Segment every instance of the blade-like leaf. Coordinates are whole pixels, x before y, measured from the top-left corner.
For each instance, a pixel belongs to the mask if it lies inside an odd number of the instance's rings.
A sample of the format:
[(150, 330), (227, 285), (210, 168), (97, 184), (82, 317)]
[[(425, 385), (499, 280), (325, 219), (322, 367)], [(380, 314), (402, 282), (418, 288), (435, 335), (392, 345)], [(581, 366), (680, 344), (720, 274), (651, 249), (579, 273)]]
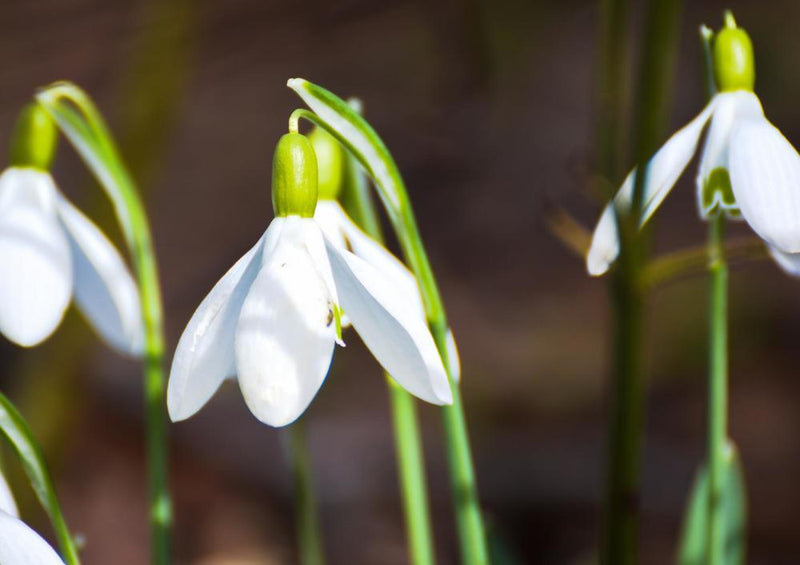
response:
[[(724, 565), (744, 565), (746, 550), (746, 516), (747, 512), (746, 491), (742, 467), (735, 447), (729, 442), (725, 462), (725, 469), (722, 493), (722, 513), (725, 518), (725, 544)], [(708, 516), (708, 499), (709, 493), (707, 468), (704, 464), (698, 472), (694, 484), (685, 515), (677, 560), (678, 565), (702, 565), (706, 564)]]
[(399, 171), (390, 153), (377, 133), (357, 111), (346, 102), (326, 89), (302, 79), (295, 78), (289, 80), (287, 85), (296, 92), (321, 120), (340, 142), (351, 151), (374, 180), (379, 193), (393, 221), (401, 217), (407, 204), (407, 198)]
[(73, 539), (68, 530), (55, 491), (54, 486), (46, 466), (43, 454), (30, 429), (21, 415), (7, 398), (0, 393), (0, 434), (9, 444), (18, 457), (39, 500), (48, 515), (57, 536), (62, 555), (68, 565), (79, 565), (79, 560)]

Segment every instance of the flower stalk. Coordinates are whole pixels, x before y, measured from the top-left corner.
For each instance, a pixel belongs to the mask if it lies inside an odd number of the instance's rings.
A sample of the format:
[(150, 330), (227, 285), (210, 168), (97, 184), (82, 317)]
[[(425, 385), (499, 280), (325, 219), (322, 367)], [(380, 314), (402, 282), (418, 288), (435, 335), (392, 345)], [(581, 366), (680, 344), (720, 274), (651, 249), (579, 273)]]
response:
[(305, 420), (301, 419), (288, 428), (288, 448), (293, 485), (293, 496), (295, 507), (295, 513), (296, 535), (298, 544), (299, 562), (303, 565), (324, 565), (325, 561), (322, 537), (318, 512), (311, 461), (308, 446)]
[(111, 200), (134, 264), (140, 294), (145, 335), (144, 360), (144, 391), (146, 448), (148, 475), (149, 518), (151, 534), (151, 562), (156, 565), (167, 565), (170, 561), (170, 532), (172, 520), (171, 504), (168, 486), (168, 460), (165, 405), (165, 380), (163, 368), (164, 338), (162, 303), (157, 266), (148, 219), (136, 185), (124, 165), (104, 120), (89, 96), (74, 84), (63, 82), (54, 84), (40, 91), (36, 96), (37, 100), (50, 114), (97, 179)]
[(721, 212), (710, 221), (708, 247), (710, 284), (709, 331), (708, 430), (708, 485), (708, 565), (722, 565), (725, 551), (725, 535), (723, 494), (726, 466), (728, 371), (727, 305), (728, 301), (728, 269), (725, 257), (724, 244), (724, 233), (725, 215)]
[(299, 119), (304, 118), (327, 131), (348, 149), (372, 178), (399, 242), (406, 262), (416, 278), (419, 285), (429, 326), (449, 377), (453, 399), (452, 405), (441, 407), (442, 412), (448, 459), (448, 465), (462, 559), (464, 565), (485, 565), (489, 563), (488, 547), (480, 505), (471, 449), (458, 381), (454, 377), (450, 357), (449, 328), (439, 290), (419, 232), (406, 188), (396, 164), (381, 139), (368, 123), (343, 100), (326, 90), (302, 79), (291, 79), (287, 85), (296, 91), (314, 112), (298, 108), (290, 117), (289, 129), (296, 131)]
[[(386, 374), (391, 410), (399, 478), (410, 561), (414, 565), (434, 565), (435, 555), (429, 506), (423, 447), (415, 399)], [(375, 241), (382, 244), (384, 240), (374, 203), (371, 198), (364, 175), (359, 171), (356, 160), (348, 154), (344, 160), (342, 198), (346, 208), (357, 225)], [(360, 110), (360, 103), (355, 109)]]

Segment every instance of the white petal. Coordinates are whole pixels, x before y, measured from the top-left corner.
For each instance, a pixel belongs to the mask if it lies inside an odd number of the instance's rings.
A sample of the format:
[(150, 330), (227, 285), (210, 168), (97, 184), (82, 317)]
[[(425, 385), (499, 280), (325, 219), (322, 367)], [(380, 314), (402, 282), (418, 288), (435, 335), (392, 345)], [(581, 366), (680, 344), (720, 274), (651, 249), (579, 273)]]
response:
[(0, 564), (5, 565), (63, 565), (63, 561), (55, 551), (41, 536), (19, 519), (4, 512), (0, 512)]
[[(646, 223), (668, 194), (688, 164), (695, 152), (699, 138), (707, 121), (714, 110), (716, 102), (716, 96), (700, 114), (666, 141), (649, 162), (643, 191), (642, 226)], [(590, 275), (597, 276), (606, 272), (619, 253), (619, 243), (613, 203), (608, 203), (595, 230), (590, 249), (587, 256), (587, 269)], [(627, 176), (614, 201), (619, 208), (626, 209), (631, 205), (634, 188), (634, 170)]]
[(396, 283), (362, 259), (327, 242), (332, 269), (342, 305), (365, 344), (383, 367), (395, 380), (415, 396), (435, 404), (448, 404), (452, 402), (452, 395), (445, 370), (426, 322), (407, 300), (407, 293), (399, 291)]
[(782, 270), (791, 276), (800, 277), (800, 253), (787, 253), (780, 251), (772, 246), (768, 246), (768, 250), (770, 255)]
[(729, 170), (732, 190), (744, 218), (759, 236), (780, 251), (791, 253), (800, 252), (800, 155), (782, 134), (766, 118), (741, 120), (734, 128), (731, 139)]
[(140, 300), (137, 287), (124, 261), (115, 247), (97, 227), (62, 195), (57, 195), (57, 208), (70, 243), (74, 283), (74, 298), (79, 308), (101, 337), (110, 345), (123, 353), (141, 355), (144, 343), (144, 333)]
[(732, 128), (738, 120), (755, 117), (763, 117), (763, 110), (757, 97), (753, 92), (740, 91), (718, 93), (715, 97), (716, 101), (702, 155), (696, 180), (698, 209), (704, 219), (716, 207), (725, 204), (717, 197), (705, 206), (703, 200), (703, 188), (711, 172), (718, 168), (729, 169), (729, 144)]
[(263, 248), (273, 246), (280, 234), (283, 220), (273, 221), (254, 247), (241, 257), (217, 283), (201, 303), (191, 318), (178, 343), (171, 367), (167, 392), (167, 404), (170, 417), (173, 421), (183, 420), (195, 414), (214, 394), (224, 380), (235, 375), (234, 336), (242, 305), (260, 269)]
[(69, 303), (72, 290), (72, 269), (69, 244), (57, 217), (55, 205), (56, 189), (49, 174), (31, 169), (9, 168), (0, 177), (0, 331), (17, 344), (25, 346), (35, 345), (47, 338), (59, 324)]
[(323, 237), (313, 220), (290, 216), (286, 219), (280, 238), (271, 253), (264, 253), (264, 264), (252, 285), (243, 305), (236, 329), (235, 354), (239, 383), (246, 402), (251, 411), (260, 421), (273, 426), (284, 426), (294, 421), (304, 412), (321, 386), (329, 369), (336, 338), (336, 331), (333, 312), (335, 300), (328, 287), (325, 271), (330, 272), (327, 257), (319, 258), (314, 239)]
[(0, 512), (6, 513), (18, 518), (18, 509), (14, 499), (13, 495), (5, 477), (0, 472)]

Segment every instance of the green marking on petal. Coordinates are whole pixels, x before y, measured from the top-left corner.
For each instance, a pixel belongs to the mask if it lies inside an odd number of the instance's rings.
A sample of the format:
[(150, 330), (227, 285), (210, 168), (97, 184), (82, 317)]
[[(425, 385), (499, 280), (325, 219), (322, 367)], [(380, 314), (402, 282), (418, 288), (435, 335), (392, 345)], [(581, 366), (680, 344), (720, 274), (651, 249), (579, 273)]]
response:
[(712, 217), (719, 213), (720, 210), (729, 217), (734, 218), (739, 218), (741, 214), (732, 190), (729, 173), (724, 167), (716, 167), (709, 175), (704, 182), (702, 194), (702, 204), (704, 217)]
[(337, 339), (339, 342), (343, 342), (342, 333), (342, 323), (341, 319), (343, 314), (343, 309), (337, 304), (333, 304), (333, 310), (335, 322)]

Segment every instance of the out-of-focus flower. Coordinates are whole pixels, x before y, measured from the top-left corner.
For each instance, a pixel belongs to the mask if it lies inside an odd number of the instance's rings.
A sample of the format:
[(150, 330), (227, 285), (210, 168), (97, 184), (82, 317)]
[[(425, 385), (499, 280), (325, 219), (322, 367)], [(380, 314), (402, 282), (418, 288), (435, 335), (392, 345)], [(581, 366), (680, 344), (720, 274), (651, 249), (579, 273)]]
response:
[(16, 504), (5, 479), (0, 473), (0, 565), (63, 565), (63, 561), (56, 552), (40, 535), (19, 519)]
[(48, 170), (54, 152), (56, 135), (51, 120), (41, 108), (34, 104), (25, 109), (21, 115), (12, 152), (11, 166), (0, 175), (0, 330), (8, 339), (22, 346), (34, 346), (49, 337), (59, 324), (72, 297), (80, 310), (102, 338), (115, 348), (127, 354), (140, 354), (143, 344), (143, 328), (138, 291), (122, 257), (100, 229), (71, 204), (57, 188)]
[[(643, 187), (641, 223), (647, 222), (666, 197), (695, 153), (699, 139), (707, 122), (711, 124), (705, 141), (696, 182), (698, 207), (703, 219), (715, 214), (724, 213), (733, 218), (743, 218), (766, 243), (779, 265), (790, 273), (800, 275), (800, 155), (775, 126), (766, 119), (758, 97), (754, 93), (754, 62), (751, 42), (745, 31), (737, 27), (731, 13), (726, 13), (726, 26), (715, 37), (713, 46), (715, 81), (719, 91), (697, 117), (673, 135), (649, 161)], [(587, 259), (587, 269), (591, 275), (602, 275), (620, 253), (614, 206), (623, 210), (630, 207), (633, 199), (635, 171), (631, 171), (611, 204), (606, 207), (595, 230)]]

